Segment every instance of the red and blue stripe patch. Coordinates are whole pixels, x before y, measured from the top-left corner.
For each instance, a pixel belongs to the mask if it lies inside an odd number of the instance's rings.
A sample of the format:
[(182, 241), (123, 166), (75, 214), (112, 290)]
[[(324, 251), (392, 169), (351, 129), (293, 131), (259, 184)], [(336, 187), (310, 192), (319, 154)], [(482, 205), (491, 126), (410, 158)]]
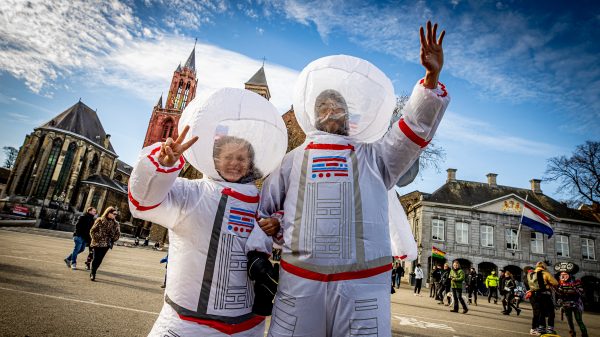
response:
[(228, 218), (228, 229), (235, 232), (246, 233), (250, 233), (254, 225), (255, 217), (255, 213), (250, 210), (245, 209), (236, 207), (231, 207)]
[(320, 178), (327, 178), (332, 176), (337, 177), (344, 177), (348, 176), (348, 165), (347, 158), (343, 156), (320, 156), (318, 157), (313, 157), (311, 167), (312, 174), (311, 175), (313, 179)]

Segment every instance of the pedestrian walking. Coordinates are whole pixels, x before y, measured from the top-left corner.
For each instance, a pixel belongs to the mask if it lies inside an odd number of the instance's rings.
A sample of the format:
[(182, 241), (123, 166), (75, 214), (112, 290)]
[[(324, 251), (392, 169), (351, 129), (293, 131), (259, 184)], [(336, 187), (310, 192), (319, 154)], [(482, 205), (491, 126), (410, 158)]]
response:
[(582, 282), (566, 271), (560, 273), (560, 280), (557, 289), (558, 301), (561, 307), (561, 311), (566, 314), (569, 327), (569, 337), (576, 337), (576, 332), (573, 321), (573, 315), (581, 331), (582, 337), (588, 337), (587, 329), (582, 319), (583, 307), (582, 299), (584, 292)]
[(486, 288), (488, 288), (488, 303), (491, 303), (491, 297), (494, 297), (494, 304), (497, 304), (498, 298), (498, 290), (499, 278), (495, 275), (496, 271), (492, 270), (490, 275), (488, 275), (485, 282)]
[(464, 315), (468, 312), (468, 308), (462, 296), (463, 282), (465, 279), (465, 274), (460, 265), (459, 261), (454, 261), (452, 270), (450, 272), (451, 287), (452, 291), (454, 307), (451, 311), (456, 313), (459, 311), (458, 309), (459, 301), (462, 306)]
[(89, 207), (84, 214), (80, 216), (77, 222), (73, 235), (74, 247), (71, 253), (64, 260), (68, 268), (75, 270), (77, 261), (77, 256), (84, 251), (86, 247), (91, 243), (90, 230), (93, 226), (95, 215), (97, 214), (97, 210), (93, 207)]
[(108, 250), (112, 249), (113, 245), (120, 237), (120, 230), (118, 222), (116, 221), (117, 211), (114, 207), (108, 207), (104, 212), (102, 216), (96, 220), (90, 231), (91, 241), (90, 247), (93, 249), (93, 259), (91, 265), (91, 270), (90, 277), (91, 281), (95, 281), (96, 273), (104, 258)]
[(398, 261), (398, 264), (397, 269), (395, 283), (396, 281), (396, 288), (399, 288), (401, 283), (401, 280), (404, 275), (405, 272), (403, 266), (402, 266), (400, 261)]
[(502, 298), (503, 309), (502, 313), (509, 316), (513, 309), (515, 309), (517, 316), (520, 315), (521, 310), (515, 305), (514, 301), (515, 295), (516, 283), (512, 275), (508, 270), (504, 274), (504, 283), (503, 281), (504, 286), (503, 299)]
[(436, 299), (439, 301), (438, 304), (444, 304), (444, 300), (445, 296), (450, 290), (451, 289), (450, 270), (449, 266), (446, 262), (443, 267), (443, 270), (441, 270), (440, 282), (440, 286), (437, 295)]
[(535, 335), (540, 335), (546, 333), (553, 334), (555, 333), (554, 326), (555, 315), (554, 308), (554, 303), (552, 296), (551, 287), (559, 285), (558, 283), (548, 271), (545, 263), (540, 261), (536, 265), (534, 272), (528, 274), (527, 279), (530, 288), (532, 301), (532, 305), (534, 305), (534, 311), (539, 313), (537, 319), (536, 317), (532, 318), (537, 320), (538, 328), (530, 330), (530, 334)]
[(422, 285), (422, 279), (423, 281), (424, 274), (420, 264), (417, 264), (417, 265), (414, 272), (415, 274), (415, 282), (414, 295), (417, 296), (421, 296), (420, 293)]
[[(473, 304), (477, 305), (478, 281), (478, 276), (475, 270), (476, 269), (472, 267), (468, 276), (467, 277), (466, 285), (468, 293), (468, 300), (469, 304)], [(473, 298), (474, 298), (474, 302), (473, 303)]]
[(431, 298), (435, 298), (437, 297), (437, 293), (439, 289), (440, 284), (441, 274), (442, 273), (439, 266), (434, 264), (434, 268), (432, 272), (431, 271), (430, 282), (431, 286), (430, 287), (430, 296)]

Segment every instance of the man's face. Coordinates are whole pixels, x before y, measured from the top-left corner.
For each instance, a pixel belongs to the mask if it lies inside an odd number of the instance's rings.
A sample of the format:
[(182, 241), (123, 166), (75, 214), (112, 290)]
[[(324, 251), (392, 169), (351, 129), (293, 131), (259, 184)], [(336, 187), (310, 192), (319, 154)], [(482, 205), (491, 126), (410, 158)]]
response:
[(89, 215), (90, 213), (93, 217), (94, 216), (97, 214), (97, 210), (96, 209), (92, 209), (89, 211)]
[(347, 115), (346, 107), (331, 98), (327, 98), (316, 107), (316, 117), (315, 127), (319, 130), (333, 134), (346, 135), (348, 134), (347, 125), (348, 113)]

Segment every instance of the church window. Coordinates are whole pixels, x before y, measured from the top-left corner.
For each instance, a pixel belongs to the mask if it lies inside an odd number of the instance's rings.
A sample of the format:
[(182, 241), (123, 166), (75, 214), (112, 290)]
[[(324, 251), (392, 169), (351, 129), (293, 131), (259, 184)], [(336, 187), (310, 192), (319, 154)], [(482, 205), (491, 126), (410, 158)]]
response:
[(536, 254), (543, 254), (543, 234), (538, 232), (531, 232), (531, 242), (530, 240), (531, 246), (531, 253)]
[(180, 80), (179, 85), (177, 91), (175, 100), (174, 104), (174, 108), (177, 109), (179, 108), (180, 103), (181, 99), (181, 95), (183, 84), (182, 80), (181, 82)]
[(456, 238), (456, 243), (463, 244), (468, 244), (469, 228), (468, 223), (458, 222), (455, 224)]
[(486, 225), (482, 225), (480, 229), (481, 246), (486, 247), (493, 247), (494, 245), (494, 238), (493, 227), (491, 226)]
[(174, 125), (173, 121), (169, 119), (163, 125), (162, 135), (162, 139), (165, 140), (166, 138), (171, 137), (173, 133)]
[(76, 142), (71, 142), (65, 155), (62, 168), (61, 169), (57, 183), (57, 186), (54, 195), (59, 195), (62, 193), (69, 176), (70, 176), (72, 164), (76, 148)]
[(582, 258), (585, 260), (595, 260), (595, 251), (594, 240), (589, 238), (583, 238), (582, 241)]
[(62, 139), (56, 138), (53, 142), (53, 144), (44, 169), (42, 176), (38, 184), (36, 195), (40, 198), (45, 198), (46, 194), (48, 191), (49, 185), (60, 154), (60, 152), (62, 145)]
[(569, 251), (569, 240), (568, 236), (562, 235), (556, 235), (555, 242), (556, 246), (556, 252), (557, 256), (562, 257), (568, 257), (570, 256)]
[(95, 192), (93, 195), (91, 203), (91, 207), (98, 208), (99, 198), (100, 200), (100, 194), (99, 192)]
[(183, 99), (181, 107), (182, 111), (184, 109), (187, 103), (190, 87), (190, 83), (188, 83), (185, 90)]
[(506, 248), (510, 250), (514, 250), (517, 249), (518, 241), (517, 232), (518, 230), (513, 228), (510, 228), (506, 229)]
[(433, 219), (432, 222), (432, 240), (439, 241), (444, 241), (444, 221), (439, 219)]
[(94, 155), (89, 167), (90, 171), (89, 175), (90, 174), (91, 175), (95, 174), (99, 163), (99, 159), (97, 154), (94, 154)]

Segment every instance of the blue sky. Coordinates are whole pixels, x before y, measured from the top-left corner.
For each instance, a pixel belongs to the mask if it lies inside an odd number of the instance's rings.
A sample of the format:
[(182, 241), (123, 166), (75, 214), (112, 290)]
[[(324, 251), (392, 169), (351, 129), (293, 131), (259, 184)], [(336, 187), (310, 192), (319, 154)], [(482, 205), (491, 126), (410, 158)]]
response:
[[(453, 99), (434, 141), (447, 152), (442, 168), (457, 168), (457, 179), (484, 181), (486, 173), (498, 173), (498, 184), (528, 188), (530, 179), (543, 177), (547, 158), (568, 153), (586, 140), (600, 140), (600, 6), (593, 1), (544, 1), (543, 7), (532, 1), (291, 1), (194, 1), (190, 0), (102, 1), (60, 1), (34, 2), (5, 0), (0, 3), (0, 145), (18, 147), (32, 130), (77, 102), (79, 98), (97, 112), (121, 160), (133, 164), (142, 143), (152, 108), (162, 93), (167, 91), (173, 71), (189, 54), (197, 37), (196, 59), (199, 100), (221, 86), (241, 87), (261, 65), (263, 56), (273, 102), (283, 114), (291, 106), (292, 84), (301, 69), (312, 60), (329, 54), (348, 54), (367, 59), (379, 67), (392, 79), (397, 94), (407, 94), (424, 72), (418, 61), (419, 46), (418, 27), (429, 19), (437, 21), (447, 32), (445, 40), (445, 66), (441, 77)], [(445, 182), (446, 173), (429, 169), (402, 192), (417, 190), (431, 192)], [(542, 182), (542, 191), (558, 199), (568, 197), (557, 193), (555, 184)]]

